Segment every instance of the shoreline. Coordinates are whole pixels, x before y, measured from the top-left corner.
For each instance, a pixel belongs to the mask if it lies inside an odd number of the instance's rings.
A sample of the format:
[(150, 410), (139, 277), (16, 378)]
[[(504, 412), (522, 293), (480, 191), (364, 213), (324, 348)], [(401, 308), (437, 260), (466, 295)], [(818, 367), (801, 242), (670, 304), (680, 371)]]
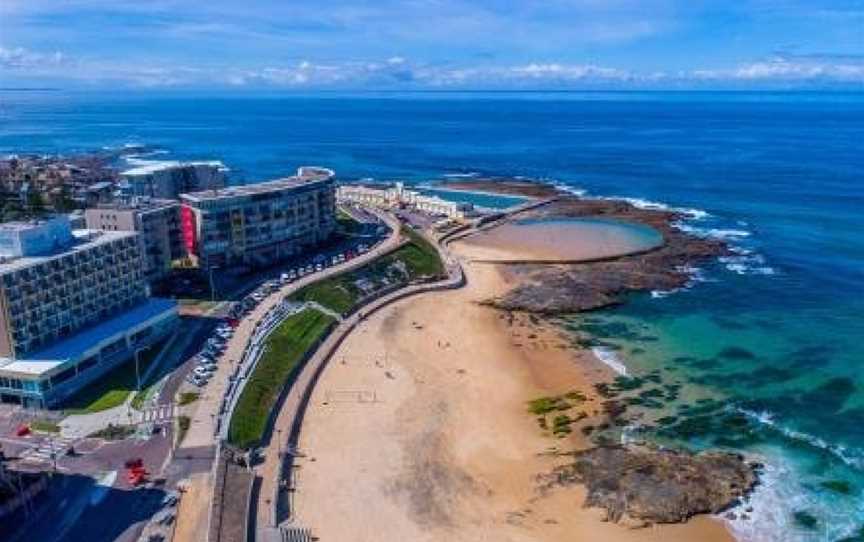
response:
[[(702, 516), (682, 524), (631, 530), (625, 526), (601, 522), (603, 510), (581, 508), (585, 488), (566, 488), (541, 495), (535, 478), (551, 469), (557, 461), (545, 453), (551, 448), (587, 446), (586, 437), (572, 435), (562, 440), (544, 436), (525, 406), (534, 398), (576, 390), (588, 397), (595, 416), (603, 410), (593, 386), (616, 375), (588, 349), (575, 348), (565, 331), (533, 315), (506, 312), (481, 305), (480, 301), (513, 285), (496, 266), (464, 264), (469, 286), (461, 290), (405, 300), (364, 321), (337, 351), (313, 393), (299, 440), (303, 454), (297, 474), (296, 514), (298, 522), (324, 540), (368, 540), (392, 533), (386, 540), (436, 540), (443, 536), (456, 540), (570, 540), (581, 535), (615, 541), (646, 540), (734, 540), (724, 523)], [(452, 245), (464, 261), (466, 248), (455, 241)], [(333, 516), (349, 520), (334, 525)]]

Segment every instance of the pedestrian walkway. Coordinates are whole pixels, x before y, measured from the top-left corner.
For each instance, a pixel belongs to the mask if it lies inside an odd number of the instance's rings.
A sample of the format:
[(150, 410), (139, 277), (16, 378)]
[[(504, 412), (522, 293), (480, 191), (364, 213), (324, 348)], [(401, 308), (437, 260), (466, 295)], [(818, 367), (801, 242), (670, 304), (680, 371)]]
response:
[(160, 404), (150, 407), (145, 407), (142, 411), (138, 412), (135, 418), (135, 423), (152, 423), (167, 422), (173, 420), (175, 413), (175, 403), (168, 403), (166, 404)]
[(26, 450), (19, 455), (20, 461), (28, 463), (41, 464), (51, 464), (57, 459), (63, 456), (69, 448), (74, 446), (78, 439), (66, 437), (56, 437), (41, 441), (38, 445)]

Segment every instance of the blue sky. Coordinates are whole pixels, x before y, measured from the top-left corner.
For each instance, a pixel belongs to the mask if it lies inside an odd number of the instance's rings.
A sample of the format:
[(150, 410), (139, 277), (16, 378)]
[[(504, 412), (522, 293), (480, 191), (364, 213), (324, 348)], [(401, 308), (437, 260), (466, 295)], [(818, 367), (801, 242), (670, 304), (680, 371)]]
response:
[(374, 1), (312, 0), (0, 0), (0, 85), (100, 88), (339, 89), (622, 89), (831, 88), (864, 89), (864, 0), (542, 0), (380, 0)]

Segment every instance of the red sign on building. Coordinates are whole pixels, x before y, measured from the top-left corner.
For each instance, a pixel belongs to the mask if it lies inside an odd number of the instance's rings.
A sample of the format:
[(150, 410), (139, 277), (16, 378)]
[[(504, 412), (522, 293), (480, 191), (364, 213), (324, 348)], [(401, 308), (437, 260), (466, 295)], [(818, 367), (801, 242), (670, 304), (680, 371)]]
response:
[(195, 254), (197, 242), (196, 235), (196, 223), (195, 214), (190, 207), (183, 205), (181, 208), (181, 227), (184, 244), (186, 249), (189, 254)]

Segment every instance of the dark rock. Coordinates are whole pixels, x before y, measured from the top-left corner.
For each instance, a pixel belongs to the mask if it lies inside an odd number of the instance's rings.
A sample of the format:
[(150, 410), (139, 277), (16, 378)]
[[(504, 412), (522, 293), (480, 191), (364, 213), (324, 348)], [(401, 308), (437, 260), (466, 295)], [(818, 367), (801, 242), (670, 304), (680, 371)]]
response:
[[(552, 203), (520, 215), (519, 218), (544, 217), (602, 217), (642, 224), (654, 228), (663, 235), (664, 244), (649, 252), (600, 261), (554, 265), (530, 264), (510, 268), (512, 272), (523, 279), (517, 287), (500, 297), (484, 301), (484, 303), (501, 309), (550, 314), (581, 312), (621, 303), (625, 294), (632, 291), (671, 290), (684, 286), (690, 278), (686, 269), (714, 257), (727, 254), (729, 249), (722, 241), (693, 236), (674, 227), (674, 223), (683, 217), (673, 212), (638, 208), (625, 201), (581, 199), (570, 195), (561, 195)], [(480, 189), (507, 191), (508, 182), (497, 181), (489, 183), (470, 181), (459, 186), (470, 185)], [(518, 193), (525, 183), (509, 186)]]
[(697, 514), (723, 512), (752, 490), (757, 480), (757, 475), (739, 454), (705, 453), (698, 454), (638, 446), (603, 446), (573, 453), (574, 463), (556, 468), (547, 480), (549, 485), (585, 484), (587, 491), (585, 506), (605, 508), (608, 520), (617, 522), (623, 517), (654, 523), (673, 523), (682, 522)]
[(725, 348), (718, 354), (718, 357), (729, 359), (738, 360), (750, 360), (755, 359), (755, 355), (747, 349), (740, 347), (733, 346)]

